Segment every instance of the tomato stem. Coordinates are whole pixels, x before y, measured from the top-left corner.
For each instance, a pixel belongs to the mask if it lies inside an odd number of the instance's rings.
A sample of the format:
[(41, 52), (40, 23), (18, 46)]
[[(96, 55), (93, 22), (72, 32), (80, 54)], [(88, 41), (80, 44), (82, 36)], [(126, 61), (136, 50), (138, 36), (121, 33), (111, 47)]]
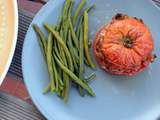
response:
[(124, 37), (123, 40), (123, 45), (128, 48), (132, 48), (133, 44), (132, 38), (131, 40), (129, 37)]

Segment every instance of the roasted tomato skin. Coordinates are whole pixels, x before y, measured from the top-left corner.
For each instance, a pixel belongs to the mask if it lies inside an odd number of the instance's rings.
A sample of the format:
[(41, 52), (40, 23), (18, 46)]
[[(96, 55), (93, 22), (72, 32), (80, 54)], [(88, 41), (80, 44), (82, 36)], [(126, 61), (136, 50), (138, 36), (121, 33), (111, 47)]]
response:
[(97, 61), (101, 67), (104, 70), (113, 74), (120, 75), (132, 76), (142, 71), (154, 60), (154, 55), (153, 57), (152, 52), (154, 48), (153, 40), (150, 32), (148, 28), (143, 22), (141, 19), (139, 19), (122, 14), (117, 14), (117, 15), (113, 17), (112, 21), (107, 25), (101, 28), (98, 33), (97, 33), (93, 44), (94, 54)]

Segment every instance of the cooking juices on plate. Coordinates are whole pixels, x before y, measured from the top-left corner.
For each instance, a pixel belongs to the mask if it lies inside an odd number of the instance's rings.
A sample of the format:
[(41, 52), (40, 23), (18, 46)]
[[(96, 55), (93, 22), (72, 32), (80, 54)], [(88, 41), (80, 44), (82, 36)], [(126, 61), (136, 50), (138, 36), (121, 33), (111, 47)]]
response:
[(144, 23), (142, 19), (139, 19), (135, 17), (131, 17), (127, 15), (123, 14), (118, 14), (116, 15), (115, 15), (110, 23), (102, 28), (97, 34), (94, 43), (94, 53), (97, 61), (101, 67), (103, 69), (108, 72), (113, 73), (111, 74), (122, 75), (132, 76), (142, 71), (154, 60), (155, 56), (156, 55), (152, 55), (152, 52), (154, 48), (153, 41), (150, 31)]
[(58, 23), (55, 25), (49, 25), (48, 23), (44, 23), (44, 26), (48, 32), (48, 34), (47, 38), (36, 24), (33, 25), (33, 27), (36, 32), (39, 39), (39, 43), (41, 48), (43, 52), (44, 58), (46, 62), (48, 68), (48, 72), (50, 77), (50, 82), (46, 88), (45, 87), (44, 93), (50, 92), (55, 93), (66, 102), (68, 101), (69, 94), (70, 88), (73, 83), (76, 84), (77, 88), (78, 89), (81, 96), (83, 96), (87, 93), (91, 96), (95, 96), (95, 94), (91, 88), (90, 89), (89, 82), (95, 77), (95, 73), (90, 74), (87, 78), (84, 77), (85, 67), (84, 69), (84, 64), (85, 64), (92, 69), (94, 69), (95, 65), (92, 61), (92, 59), (90, 55), (90, 51), (89, 49), (90, 47), (88, 39), (88, 22), (89, 20), (88, 15), (91, 10), (96, 6), (94, 5), (89, 6), (85, 8), (84, 8), (86, 1), (87, 0), (81, 0), (74, 14), (73, 9), (74, 2), (71, 0), (66, 0), (65, 5), (64, 3), (63, 11)]
[[(95, 94), (91, 88), (90, 89), (89, 82), (96, 76), (94, 72), (86, 78), (84, 76), (85, 68), (84, 66), (86, 65), (92, 69), (96, 68), (94, 63), (93, 63), (89, 48), (91, 47), (88, 35), (89, 30), (88, 25), (89, 18), (88, 15), (91, 10), (96, 6), (92, 5), (88, 7), (84, 7), (87, 0), (81, 0), (75, 12), (74, 13), (73, 8), (74, 2), (71, 0), (66, 0), (63, 9), (61, 17), (56, 25), (51, 25), (47, 23), (44, 23), (44, 27), (48, 32), (47, 38), (43, 33), (38, 26), (34, 23), (33, 27), (37, 34), (40, 46), (43, 53), (46, 64), (48, 68), (48, 72), (50, 77), (50, 82), (46, 88), (45, 87), (44, 93), (50, 92), (55, 93), (66, 102), (68, 101), (69, 93), (71, 85), (76, 84), (78, 90), (81, 96), (83, 96), (87, 93), (91, 96), (95, 96)], [(124, 75), (131, 76), (136, 74), (143, 70), (153, 61), (155, 57), (152, 53), (154, 47), (152, 37), (150, 31), (141, 19), (130, 17), (127, 15), (121, 14), (117, 14), (108, 25), (104, 26), (97, 34), (93, 46), (96, 59), (99, 64), (104, 70), (117, 75)]]

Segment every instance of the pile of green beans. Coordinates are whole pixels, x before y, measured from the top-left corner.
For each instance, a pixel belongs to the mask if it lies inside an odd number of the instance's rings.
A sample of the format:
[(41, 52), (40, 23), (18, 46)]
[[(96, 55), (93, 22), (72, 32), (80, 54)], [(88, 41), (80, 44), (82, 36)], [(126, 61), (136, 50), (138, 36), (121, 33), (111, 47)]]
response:
[(50, 82), (46, 88), (44, 90), (44, 94), (49, 93), (47, 92), (55, 93), (66, 102), (68, 101), (69, 96), (69, 92), (72, 84), (76, 84), (77, 87), (81, 96), (83, 96), (87, 93), (91, 96), (95, 96), (95, 94), (89, 85), (89, 82), (95, 78), (96, 77), (95, 73), (90, 74), (86, 79), (84, 76), (85, 69), (85, 65), (86, 65), (92, 69), (94, 69), (95, 65), (92, 60), (89, 49), (91, 45), (91, 42), (87, 39), (89, 39), (88, 34), (88, 18), (89, 20), (88, 14), (91, 9), (95, 7), (95, 5), (92, 5), (86, 8), (85, 9), (86, 0), (81, 0), (75, 12), (73, 10), (74, 1), (70, 0), (66, 0), (63, 9), (61, 17), (59, 17), (59, 21), (56, 25), (52, 25), (47, 23), (44, 23), (44, 27), (48, 32), (48, 36), (46, 37), (39, 27), (35, 24), (33, 24), (33, 27), (38, 37), (39, 44), (43, 53), (46, 64), (48, 68), (48, 72), (50, 77)]

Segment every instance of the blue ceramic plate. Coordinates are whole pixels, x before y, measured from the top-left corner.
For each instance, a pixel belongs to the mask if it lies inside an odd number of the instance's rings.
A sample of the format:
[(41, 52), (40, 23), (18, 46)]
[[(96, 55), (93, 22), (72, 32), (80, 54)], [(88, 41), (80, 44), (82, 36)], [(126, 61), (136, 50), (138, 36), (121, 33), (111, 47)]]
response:
[[(145, 23), (149, 26), (153, 36), (155, 45), (155, 52), (158, 57), (155, 62), (150, 65), (150, 67), (143, 72), (134, 77), (124, 77), (114, 76), (106, 73), (98, 67), (96, 71), (97, 77), (95, 81), (91, 83), (91, 86), (95, 92), (97, 96), (94, 98), (87, 96), (84, 98), (79, 96), (78, 92), (73, 88), (71, 90), (68, 104), (64, 104), (62, 100), (55, 95), (50, 94), (44, 95), (42, 93), (43, 90), (47, 85), (49, 81), (49, 77), (43, 56), (40, 50), (36, 35), (31, 26), (30, 26), (26, 36), (23, 51), (23, 59), (22, 57), (24, 79), (27, 86), (29, 92), (34, 102), (43, 115), (50, 120), (153, 120), (157, 118), (160, 113), (160, 49), (160, 12), (150, 0), (87, 0), (88, 4), (95, 3), (97, 4), (97, 8), (91, 13), (89, 18), (90, 38), (93, 39), (96, 31), (103, 25), (111, 20), (112, 16), (119, 12), (125, 13), (129, 15), (138, 17), (143, 19)], [(64, 3), (64, 0), (50, 0), (40, 11), (36, 16), (32, 23), (36, 23), (44, 30), (42, 26), (43, 22), (56, 23), (57, 19), (61, 12), (62, 7)], [(76, 4), (80, 1), (76, 0)]]

